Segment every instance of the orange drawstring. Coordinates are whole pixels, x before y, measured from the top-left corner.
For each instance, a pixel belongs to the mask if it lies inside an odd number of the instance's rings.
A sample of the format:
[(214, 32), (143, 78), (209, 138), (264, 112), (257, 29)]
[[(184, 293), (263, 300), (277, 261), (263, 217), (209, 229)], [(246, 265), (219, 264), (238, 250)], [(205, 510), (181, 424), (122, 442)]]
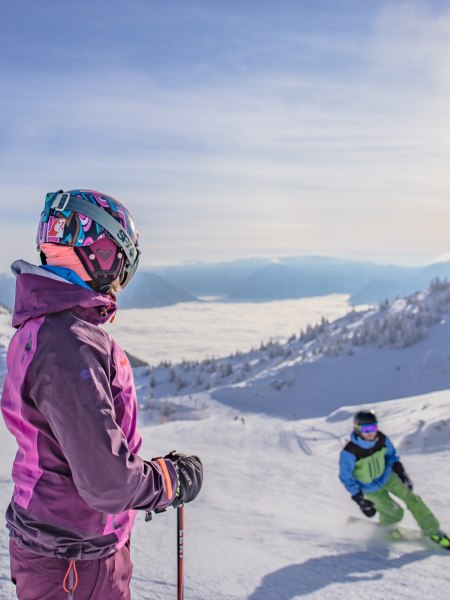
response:
[[(73, 592), (76, 588), (78, 584), (78, 575), (76, 567), (76, 564), (74, 560), (71, 560), (63, 581), (63, 588), (65, 592), (69, 593)], [(74, 575), (75, 579), (73, 587), (69, 590), (66, 586), (66, 582), (72, 569), (73, 568)]]

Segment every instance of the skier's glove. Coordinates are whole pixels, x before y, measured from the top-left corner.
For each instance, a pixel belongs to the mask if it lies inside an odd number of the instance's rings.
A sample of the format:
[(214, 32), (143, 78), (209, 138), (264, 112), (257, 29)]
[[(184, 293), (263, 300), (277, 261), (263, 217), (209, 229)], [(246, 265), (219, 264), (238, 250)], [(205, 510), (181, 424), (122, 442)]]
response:
[(404, 467), (401, 462), (397, 462), (393, 464), (393, 470), (397, 475), (400, 479), (404, 485), (406, 485), (412, 492), (413, 488), (413, 484), (412, 481), (405, 471)]
[(412, 481), (405, 471), (402, 475), (398, 475), (401, 481), (412, 491), (413, 489), (413, 485)]
[(195, 499), (201, 490), (203, 479), (203, 466), (199, 457), (195, 456), (189, 456), (173, 451), (164, 457), (172, 461), (177, 472), (178, 478), (178, 484), (175, 498), (172, 503), (172, 507), (176, 508), (182, 504), (189, 502)]
[(359, 506), (364, 515), (370, 518), (376, 514), (376, 510), (374, 506), (373, 502), (364, 498), (362, 492), (358, 492), (358, 493), (352, 496), (352, 500), (354, 500)]

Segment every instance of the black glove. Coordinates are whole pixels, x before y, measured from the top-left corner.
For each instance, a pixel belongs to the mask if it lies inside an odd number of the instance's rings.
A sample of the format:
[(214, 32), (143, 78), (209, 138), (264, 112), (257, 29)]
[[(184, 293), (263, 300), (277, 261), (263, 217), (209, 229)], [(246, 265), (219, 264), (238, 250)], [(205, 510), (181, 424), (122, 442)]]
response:
[(406, 485), (412, 492), (413, 488), (413, 484), (412, 481), (405, 471), (404, 467), (401, 462), (398, 462), (394, 463), (392, 468), (394, 473), (396, 473), (404, 485)]
[(164, 457), (172, 461), (177, 472), (178, 478), (178, 484), (175, 498), (172, 503), (172, 507), (176, 508), (182, 504), (189, 502), (195, 499), (201, 490), (203, 478), (203, 466), (199, 457), (195, 456), (189, 456), (173, 451)]
[(354, 500), (359, 506), (364, 515), (370, 518), (376, 514), (376, 510), (374, 506), (373, 502), (364, 498), (362, 492), (358, 492), (358, 493), (352, 496), (352, 500)]

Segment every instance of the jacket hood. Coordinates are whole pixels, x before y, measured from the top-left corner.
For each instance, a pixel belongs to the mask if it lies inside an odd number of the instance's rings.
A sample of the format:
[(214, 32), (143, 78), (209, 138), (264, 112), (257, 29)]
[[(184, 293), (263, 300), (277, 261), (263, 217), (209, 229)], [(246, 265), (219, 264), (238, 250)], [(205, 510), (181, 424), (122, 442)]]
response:
[(18, 260), (11, 265), (11, 269), (16, 278), (16, 289), (15, 304), (12, 321), (13, 327), (17, 328), (30, 319), (70, 309), (76, 309), (77, 314), (85, 320), (98, 325), (105, 322), (111, 318), (117, 309), (114, 296), (102, 294), (95, 291), (86, 289), (38, 266), (33, 265), (23, 260)]

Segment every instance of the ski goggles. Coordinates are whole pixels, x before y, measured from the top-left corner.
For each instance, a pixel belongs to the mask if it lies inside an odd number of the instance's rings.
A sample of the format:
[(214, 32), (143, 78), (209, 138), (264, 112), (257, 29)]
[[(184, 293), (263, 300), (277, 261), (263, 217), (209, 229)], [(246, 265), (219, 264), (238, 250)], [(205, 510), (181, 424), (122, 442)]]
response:
[(363, 425), (358, 425), (358, 430), (362, 433), (366, 434), (369, 433), (373, 433), (378, 431), (378, 424), (361, 424)]

